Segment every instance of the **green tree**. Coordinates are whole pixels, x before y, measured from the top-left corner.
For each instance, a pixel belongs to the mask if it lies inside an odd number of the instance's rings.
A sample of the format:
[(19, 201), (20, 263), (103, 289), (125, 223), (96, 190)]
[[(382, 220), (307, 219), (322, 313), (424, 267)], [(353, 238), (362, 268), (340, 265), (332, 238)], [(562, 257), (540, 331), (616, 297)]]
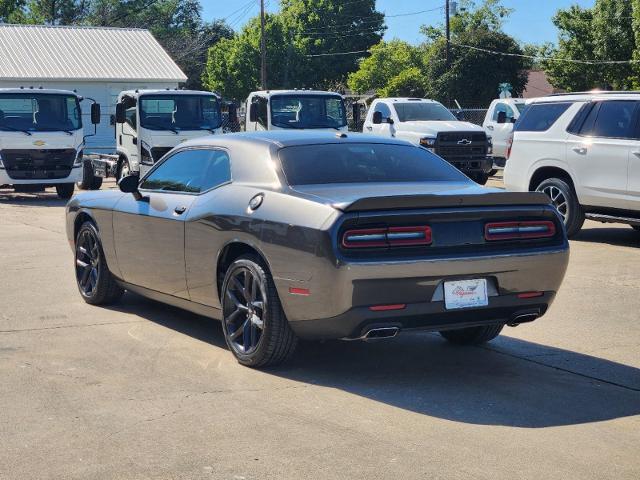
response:
[(80, 22), (84, 19), (89, 7), (89, 2), (85, 0), (29, 0), (26, 5), (27, 13), (24, 20), (29, 23), (40, 23), (52, 25), (68, 25)]
[(0, 23), (24, 23), (24, 9), (26, 4), (26, 0), (0, 0)]
[[(420, 68), (422, 61), (419, 47), (415, 47), (404, 41), (395, 39), (387, 42), (383, 41), (370, 48), (370, 56), (360, 61), (358, 70), (349, 75), (347, 83), (350, 89), (361, 94), (370, 91), (374, 91), (381, 96), (391, 81), (411, 69), (421, 72)], [(401, 80), (396, 80), (396, 84), (401, 83)], [(408, 77), (404, 74), (405, 81)]]
[(597, 63), (597, 62), (618, 61), (627, 62), (633, 58), (638, 58), (637, 40), (638, 30), (634, 28), (634, 17), (640, 26), (640, 2), (635, 0), (631, 2), (615, 0), (597, 0), (593, 8), (583, 8), (575, 6), (557, 12), (552, 20), (559, 31), (558, 44), (556, 48), (547, 48), (546, 54), (552, 58), (541, 63), (554, 86), (571, 91), (589, 90), (593, 88), (604, 88), (625, 89), (632, 88), (637, 82), (638, 68), (628, 63), (616, 64)]

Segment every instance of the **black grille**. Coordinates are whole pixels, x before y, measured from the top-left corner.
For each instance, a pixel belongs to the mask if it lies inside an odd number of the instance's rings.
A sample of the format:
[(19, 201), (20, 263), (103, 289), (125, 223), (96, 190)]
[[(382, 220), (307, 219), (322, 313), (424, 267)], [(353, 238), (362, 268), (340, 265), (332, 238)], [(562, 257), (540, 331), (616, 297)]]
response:
[(154, 162), (156, 162), (161, 159), (164, 155), (170, 151), (173, 147), (153, 147), (151, 150)]
[(68, 177), (71, 171), (76, 155), (75, 149), (46, 149), (42, 150), (4, 150), (0, 151), (1, 156), (8, 176), (13, 179), (24, 179), (28, 180), (35, 179), (59, 179)]
[(444, 132), (438, 134), (435, 146), (435, 153), (445, 159), (451, 162), (478, 159), (486, 157), (488, 148), (487, 138), (485, 132)]

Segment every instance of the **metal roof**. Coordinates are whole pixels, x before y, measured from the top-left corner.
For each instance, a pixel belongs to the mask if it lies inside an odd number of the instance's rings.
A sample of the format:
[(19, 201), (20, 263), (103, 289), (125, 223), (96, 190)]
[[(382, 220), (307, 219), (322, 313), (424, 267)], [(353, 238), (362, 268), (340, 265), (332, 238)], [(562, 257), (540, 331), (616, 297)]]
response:
[(148, 30), (112, 28), (0, 24), (0, 79), (22, 81), (26, 80), (151, 81), (184, 82), (187, 78), (181, 70)]

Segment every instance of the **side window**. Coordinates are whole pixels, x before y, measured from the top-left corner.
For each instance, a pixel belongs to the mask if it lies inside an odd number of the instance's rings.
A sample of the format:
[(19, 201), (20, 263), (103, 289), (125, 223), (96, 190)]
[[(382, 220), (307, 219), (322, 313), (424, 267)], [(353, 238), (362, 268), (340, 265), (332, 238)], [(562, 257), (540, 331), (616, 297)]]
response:
[(257, 96), (253, 98), (252, 103), (258, 105), (257, 110), (257, 122), (266, 128), (268, 124), (268, 112), (267, 106), (268, 102), (266, 98)]
[(374, 112), (380, 112), (382, 115), (383, 119), (391, 118), (391, 113), (390, 109), (387, 104), (386, 104), (382, 102), (378, 102), (375, 107)]
[(637, 102), (633, 101), (603, 101), (600, 105), (594, 122), (588, 134), (590, 115), (585, 122), (581, 134), (597, 137), (610, 138), (633, 138), (632, 125)]
[(573, 103), (571, 102), (550, 102), (548, 103), (535, 103), (526, 108), (522, 115), (519, 119), (514, 128), (515, 131), (523, 131), (540, 132), (548, 130), (558, 119)]
[(126, 110), (126, 122), (132, 129), (136, 130), (137, 128), (137, 117), (136, 108), (135, 106)]
[(169, 157), (147, 176), (141, 185), (142, 189), (176, 192), (195, 193), (201, 193), (231, 180), (230, 159), (225, 151), (214, 149), (194, 149), (179, 152)]
[(498, 114), (501, 112), (505, 112), (506, 116), (507, 123), (510, 123), (514, 117), (514, 112), (512, 108), (508, 105), (503, 103), (498, 103), (495, 108), (493, 116), (493, 121), (496, 122), (498, 121)]

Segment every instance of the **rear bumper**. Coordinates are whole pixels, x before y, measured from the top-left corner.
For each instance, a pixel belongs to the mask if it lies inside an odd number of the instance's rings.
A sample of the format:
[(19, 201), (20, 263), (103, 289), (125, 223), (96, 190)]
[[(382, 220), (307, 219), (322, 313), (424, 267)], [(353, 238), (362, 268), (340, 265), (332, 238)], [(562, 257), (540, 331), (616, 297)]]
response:
[(328, 319), (289, 322), (292, 328), (299, 337), (309, 339), (355, 339), (361, 337), (371, 328), (396, 327), (402, 330), (410, 330), (417, 329), (429, 331), (437, 331), (476, 326), (499, 324), (511, 324), (529, 322), (545, 314), (549, 306), (554, 300), (555, 292), (545, 292), (541, 297), (522, 299), (515, 294), (491, 297), (487, 307), (468, 309), (446, 310), (443, 301), (408, 304), (401, 310), (375, 312), (366, 307), (353, 308), (343, 314)]

